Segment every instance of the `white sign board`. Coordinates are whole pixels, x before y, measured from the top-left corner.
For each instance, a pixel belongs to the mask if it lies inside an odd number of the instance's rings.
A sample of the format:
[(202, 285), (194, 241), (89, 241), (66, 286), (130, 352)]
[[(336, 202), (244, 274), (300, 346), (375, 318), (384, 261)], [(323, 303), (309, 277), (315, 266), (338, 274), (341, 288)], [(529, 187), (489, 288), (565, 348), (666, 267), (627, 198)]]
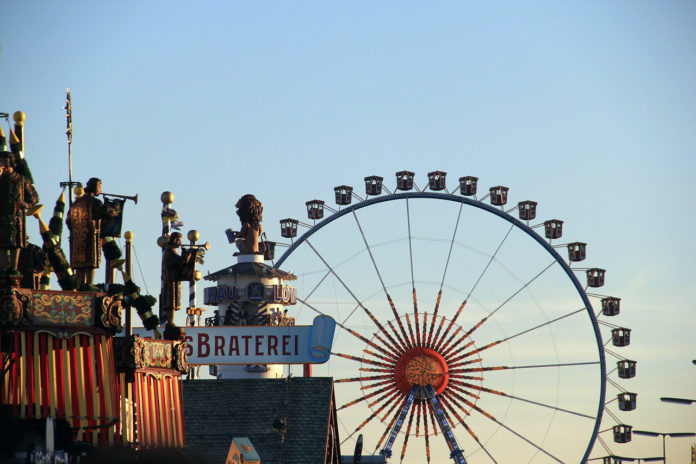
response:
[[(327, 362), (330, 356), (335, 328), (335, 320), (327, 315), (316, 316), (311, 326), (211, 326), (185, 327), (188, 363), (192, 365), (271, 364), (315, 364)], [(134, 329), (134, 333), (141, 336), (149, 334), (143, 330)]]

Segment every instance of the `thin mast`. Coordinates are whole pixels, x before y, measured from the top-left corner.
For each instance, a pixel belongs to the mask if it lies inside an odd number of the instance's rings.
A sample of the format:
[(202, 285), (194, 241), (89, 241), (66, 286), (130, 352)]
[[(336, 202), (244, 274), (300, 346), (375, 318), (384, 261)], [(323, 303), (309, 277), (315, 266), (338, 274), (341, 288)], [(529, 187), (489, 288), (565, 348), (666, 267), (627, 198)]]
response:
[(68, 87), (66, 90), (66, 103), (64, 108), (66, 111), (66, 133), (68, 144), (69, 177), (68, 185), (69, 195), (68, 194), (69, 201), (69, 205), (72, 206), (72, 190), (73, 186), (72, 175), (72, 152), (71, 148), (72, 138), (72, 118), (71, 97), (70, 90)]

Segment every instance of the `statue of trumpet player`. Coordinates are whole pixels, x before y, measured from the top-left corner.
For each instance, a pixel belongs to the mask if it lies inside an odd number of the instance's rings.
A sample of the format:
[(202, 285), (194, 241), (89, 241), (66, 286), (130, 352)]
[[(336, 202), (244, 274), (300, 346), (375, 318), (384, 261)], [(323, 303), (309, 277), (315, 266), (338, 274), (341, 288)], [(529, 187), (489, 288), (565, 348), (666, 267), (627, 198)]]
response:
[(78, 283), (85, 285), (93, 285), (95, 270), (100, 267), (101, 259), (102, 238), (101, 229), (101, 221), (106, 218), (119, 216), (120, 206), (106, 206), (96, 197), (102, 193), (102, 181), (97, 178), (89, 178), (84, 191), (85, 193), (74, 201), (67, 215), (66, 223), (70, 231), (70, 254), (71, 266), (76, 272)]

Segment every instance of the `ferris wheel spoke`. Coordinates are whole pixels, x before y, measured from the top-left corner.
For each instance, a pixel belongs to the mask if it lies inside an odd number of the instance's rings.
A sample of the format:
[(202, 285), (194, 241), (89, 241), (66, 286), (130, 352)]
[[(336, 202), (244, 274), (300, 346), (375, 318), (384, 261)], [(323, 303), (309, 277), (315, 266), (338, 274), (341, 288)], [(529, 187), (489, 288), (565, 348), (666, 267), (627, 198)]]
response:
[(456, 378), (457, 379), (462, 379), (478, 381), (482, 381), (485, 379), (482, 377), (472, 376), (468, 376), (457, 374), (452, 374), (453, 370), (450, 370), (450, 382), (454, 382)]
[(452, 251), (454, 245), (463, 207), (463, 203), (460, 203), (458, 214), (451, 240), (442, 276), (431, 323), (429, 332), (427, 345), (430, 346), (435, 322), (437, 318), (438, 313), (441, 300), (442, 292), (443, 287), (451, 257)]
[(513, 429), (501, 422), (492, 415), (479, 407), (475, 404), (470, 402), (471, 401), (465, 400), (466, 404), (493, 422), (494, 422), (506, 430), (540, 451), (561, 464), (565, 464), (560, 459), (553, 455), (543, 448)]
[(533, 327), (522, 331), (516, 334), (506, 337), (500, 341), (505, 342), (519, 336), (533, 331), (546, 326), (554, 323), (571, 316), (586, 311), (586, 308), (580, 308), (580, 309), (573, 311)]
[(419, 324), (419, 317), (417, 295), (415, 284), (413, 258), (412, 243), (411, 222), (409, 201), (406, 197), (407, 226), (408, 231), (409, 257), (413, 299), (414, 313), (414, 318), (417, 344), (421, 344), (421, 338)]
[(382, 376), (377, 376), (359, 377), (339, 379), (334, 379), (334, 383), (344, 383), (353, 382), (374, 381), (394, 378), (393, 375), (380, 375)]
[[(473, 327), (462, 337), (455, 342), (455, 344), (450, 347), (448, 351), (450, 351), (459, 344), (463, 342), (467, 338), (475, 331), (479, 328), (496, 313), (542, 275), (555, 264), (558, 262), (554, 260), (531, 279), (528, 281), (517, 290), (502, 303), (493, 310)], [(499, 340), (478, 350), (480, 351), (492, 347), (502, 342), (504, 340)], [(443, 352), (449, 341), (443, 347)]]
[(312, 295), (320, 286), (329, 275), (331, 275), (331, 270), (328, 270), (324, 275), (312, 289), (304, 298), (305, 302), (306, 300), (307, 302)]
[[(438, 345), (435, 350), (439, 352), (444, 352), (445, 348), (447, 348), (449, 344), (453, 341), (462, 330), (461, 326), (458, 326), (455, 330), (450, 336), (449, 339), (446, 340), (442, 346)], [(463, 336), (458, 338), (456, 339), (458, 340), (465, 340), (467, 336)], [(444, 341), (444, 336), (443, 339)]]
[(565, 363), (543, 364), (534, 365), (512, 366), (490, 366), (475, 368), (467, 368), (463, 369), (453, 368), (449, 370), (450, 376), (456, 378), (462, 373), (467, 373), (491, 371), (518, 369), (544, 368), (555, 367), (567, 367), (589, 365), (596, 365), (601, 363), (598, 361), (587, 361), (585, 362), (571, 362)]
[(430, 347), (431, 345), (432, 338), (435, 322), (437, 318), (441, 299), (442, 293), (442, 288), (438, 292), (435, 306), (431, 320), (431, 323), (429, 328), (426, 346)]
[(463, 426), (476, 442), (479, 446), (494, 463), (494, 464), (498, 464), (496, 459), (494, 458), (471, 428), (466, 422), (462, 422)]
[(409, 335), (411, 339), (412, 345), (416, 347), (417, 343), (414, 337), (414, 335), (411, 320), (408, 312), (405, 315), (407, 323), (406, 325), (407, 325), (409, 331)]
[(366, 394), (361, 397), (347, 403), (337, 409), (337, 411), (344, 409), (359, 403), (385, 392), (389, 391), (396, 390), (396, 387), (392, 386), (388, 386), (370, 393)]
[(403, 462), (405, 455), (412, 426), (413, 418), (415, 414), (415, 409), (413, 406), (410, 410), (410, 413), (408, 421), (406, 433), (404, 438), (404, 442), (402, 446), (402, 449), (400, 457), (400, 462)]
[(428, 315), (427, 311), (423, 313), (423, 318), (422, 335), (422, 339), (421, 343), (424, 347), (425, 346), (427, 319), (428, 321)]
[(426, 402), (425, 404), (429, 414), (429, 416), (431, 420), (432, 425), (434, 434), (436, 437), (438, 434), (438, 427), (435, 425), (437, 424), (435, 419), (434, 414), (431, 403), (430, 402)]
[[(464, 399), (459, 393), (467, 395), (477, 400), (481, 398), (479, 396), (467, 390), (460, 386), (462, 383), (460, 382), (456, 383), (452, 381), (448, 388), (443, 394), (444, 396), (451, 395), (455, 399), (460, 401), (464, 401)], [(468, 416), (470, 414), (465, 411)]]
[(467, 400), (461, 395), (468, 395), (473, 398), (477, 401), (480, 399), (478, 395), (460, 388), (454, 385), (449, 385), (446, 391), (444, 391), (440, 397), (445, 398), (453, 403), (457, 407), (461, 409), (468, 416), (472, 414), (464, 407), (460, 404)]
[(379, 354), (366, 349), (365, 348), (362, 352), (366, 354), (390, 363), (392, 363), (396, 360), (393, 358), (388, 358)]
[(380, 367), (387, 368), (393, 367), (391, 364), (387, 364), (369, 359), (359, 357), (342, 353), (337, 352), (333, 352), (330, 354), (341, 357), (345, 359), (352, 360), (360, 363), (364, 363)]
[(394, 383), (392, 379), (387, 379), (387, 380), (376, 382), (361, 386), (360, 390), (366, 390), (383, 386), (388, 385), (394, 385)]
[(487, 318), (489, 318), (502, 308), (509, 302), (513, 299), (540, 277), (549, 269), (555, 264), (557, 264), (557, 260), (554, 260), (532, 278), (523, 285), (515, 292), (502, 303), (492, 311), (488, 314)]
[[(408, 349), (410, 346), (406, 341), (404, 341), (394, 327), (391, 321), (387, 321), (387, 324), (394, 333), (401, 344), (400, 346), (404, 351)], [(399, 325), (403, 331), (403, 325), (399, 322)], [(400, 322), (400, 318), (398, 321)], [(405, 337), (405, 333), (404, 331), (404, 335)]]
[[(470, 352), (457, 358), (451, 360), (453, 363), (468, 356), (479, 352), (510, 340), (522, 335), (526, 334), (554, 323), (573, 315), (583, 312), (587, 309), (581, 308), (538, 325), (528, 329), (526, 329), (515, 334), (488, 344), (476, 350)], [(450, 353), (451, 349), (443, 353), (443, 356), (447, 356), (455, 353)], [(469, 334), (468, 332), (461, 340), (465, 339)], [(479, 327), (483, 322), (483, 321), (478, 324)], [(472, 329), (471, 332), (476, 329)]]
[[(383, 345), (388, 348), (394, 350), (391, 353), (384, 348), (375, 343), (346, 326), (340, 322), (336, 321), (335, 323), (344, 330), (354, 336), (368, 345), (380, 351), (389, 356), (395, 357), (394, 359), (398, 358), (399, 351), (394, 349), (387, 343), (377, 334), (375, 334), (375, 337), (382, 342)], [(300, 303), (304, 305), (321, 315), (326, 315), (326, 314), (300, 298), (296, 298)]]
[(389, 373), (393, 373), (393, 369), (388, 369), (370, 368), (366, 368), (362, 367), (358, 370), (362, 372)]
[[(399, 317), (392, 299), (388, 292), (384, 283), (383, 279), (373, 255), (371, 248), (367, 240), (359, 220), (354, 210), (353, 209), (352, 213), (359, 230), (364, 243), (368, 252), (374, 268), (386, 296), (393, 314), (397, 321), (404, 339), (402, 342), (404, 349), (410, 347), (403, 325)], [(401, 341), (399, 334), (395, 331), (397, 338)]]
[[(443, 342), (446, 338), (449, 332), (455, 323), (465, 306), (468, 300), (464, 300), (456, 312), (453, 318), (449, 323), (438, 343), (435, 348), (436, 351), (439, 351), (441, 346)], [(457, 330), (460, 330), (459, 326)]]
[[(402, 402), (396, 402), (393, 406), (383, 419), (383, 420), (392, 413), (396, 408), (396, 413), (393, 415), (392, 419), (387, 426), (383, 434), (377, 444), (374, 451), (375, 453), (380, 447), (387, 435), (391, 430), (396, 421), (401, 413), (401, 411), (406, 404), (409, 398), (404, 398)], [(402, 406), (397, 409), (397, 407), (400, 405)]]
[(464, 419), (458, 414), (457, 410), (463, 411), (467, 415), (471, 414), (463, 408), (456, 398), (451, 395), (447, 394), (437, 395), (442, 405), (443, 405), (445, 409), (449, 409), (451, 412), (457, 419), (460, 423), (464, 423)]
[(469, 292), (468, 296), (467, 296), (466, 300), (468, 300), (471, 296), (484, 276), (500, 250), (510, 234), (514, 227), (514, 225), (511, 225), (507, 232), (501, 241), (498, 245), (494, 253), (490, 256), (489, 260)]
[(420, 427), (421, 411), (421, 407), (422, 405), (420, 401), (416, 401), (415, 403), (414, 401), (414, 407), (416, 411), (416, 427), (415, 436), (419, 438), (420, 432)]
[(427, 410), (427, 406), (422, 403), (424, 402), (419, 402), (420, 406), (420, 412), (422, 416), (423, 420), (424, 428), (424, 433), (426, 452), (426, 459), (429, 464), (430, 462), (430, 453), (429, 434), (428, 417)]
[(462, 382), (462, 384), (469, 388), (491, 394), (508, 398), (513, 399), (553, 410), (570, 414), (577, 416), (594, 420), (595, 416), (591, 416), (579, 412), (561, 408), (551, 405), (535, 401), (504, 393), (504, 392), (491, 389), (481, 386)]
[(415, 286), (412, 289), (413, 302), (414, 310), (414, 322), (416, 334), (416, 343), (417, 345), (420, 341), (420, 332), (418, 318), (418, 307), (417, 294)]
[(376, 410), (364, 421), (349, 435), (341, 442), (341, 446), (348, 440), (356, 433), (366, 426), (370, 422), (382, 412), (386, 407), (392, 403), (396, 396), (398, 396), (400, 391), (390, 393), (385, 395), (377, 402), (383, 402), (383, 404)]
[(450, 348), (450, 350), (448, 350), (442, 353), (443, 357), (446, 357), (450, 363), (454, 363), (457, 359), (458, 358), (451, 358), (451, 356), (454, 356), (475, 344), (474, 343), (473, 341), (469, 341), (469, 342), (453, 351), (454, 347)]
[[(347, 291), (373, 322), (397, 348), (398, 344), (386, 330), (382, 324), (375, 318), (371, 311), (366, 308), (353, 292), (333, 269), (324, 258), (311, 243), (308, 239), (305, 242), (314, 252)], [(395, 352), (399, 352), (398, 348)]]
[(433, 346), (439, 339), (439, 337), (443, 327), (444, 327), (445, 317), (441, 317), (440, 320), (440, 324), (439, 322), (437, 330), (436, 332), (432, 339), (432, 343), (429, 342), (429, 346)]

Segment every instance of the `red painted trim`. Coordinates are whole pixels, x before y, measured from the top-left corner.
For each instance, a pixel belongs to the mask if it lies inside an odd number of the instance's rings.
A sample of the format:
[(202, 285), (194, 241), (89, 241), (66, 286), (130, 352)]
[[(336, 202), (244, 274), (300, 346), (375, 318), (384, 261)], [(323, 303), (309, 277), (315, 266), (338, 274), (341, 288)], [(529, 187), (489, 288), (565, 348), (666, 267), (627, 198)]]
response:
[(145, 445), (145, 425), (143, 421), (142, 394), (141, 378), (142, 376), (141, 374), (136, 372), (133, 385), (134, 391), (134, 406), (136, 407), (137, 421), (137, 428), (136, 426), (137, 435), (136, 437), (137, 441), (141, 447)]
[(12, 368), (12, 397), (13, 413), (14, 417), (18, 417), (19, 394), (21, 386), (18, 385), (19, 367), (19, 362), (21, 362), (21, 358), (20, 337), (18, 332), (13, 332), (14, 340), (14, 351), (11, 355), (13, 359)]
[[(95, 428), (99, 421), (94, 419), (96, 411), (94, 411), (94, 394), (96, 386), (91, 384), (92, 380), (93, 366), (93, 362), (91, 350), (89, 342), (89, 337), (85, 336), (81, 336), (81, 341), (82, 361), (85, 368), (85, 386), (84, 390), (86, 399), (86, 414), (88, 417), (89, 434), (90, 440), (84, 440), (86, 441), (90, 441), (94, 434), (99, 434), (104, 429), (99, 429)], [(103, 396), (103, 392), (101, 392), (100, 396)]]
[(57, 396), (56, 400), (57, 412), (57, 417), (61, 418), (65, 416), (65, 387), (63, 367), (63, 356), (61, 340), (58, 338), (53, 338), (54, 348), (54, 364), (56, 368)]
[(25, 387), (27, 392), (27, 405), (23, 406), (27, 408), (27, 417), (31, 419), (34, 418), (34, 405), (36, 400), (35, 398), (36, 392), (34, 386), (34, 363), (35, 361), (33, 355), (33, 332), (25, 332), (25, 351), (22, 355), (27, 358), (26, 367), (26, 383)]
[(71, 387), (69, 394), (71, 403), (72, 416), (69, 420), (74, 430), (78, 430), (80, 426), (80, 421), (79, 417), (81, 413), (79, 406), (78, 386), (77, 369), (76, 356), (75, 337), (71, 337), (68, 341), (68, 356), (69, 360), (68, 367), (69, 372), (65, 374), (70, 375)]
[(44, 333), (39, 334), (40, 346), (40, 358), (42, 398), (42, 417), (48, 417), (50, 414), (50, 388), (52, 387), (49, 375), (49, 367), (48, 358), (49, 354), (48, 345), (48, 334)]
[(160, 409), (163, 413), (164, 420), (162, 421), (163, 435), (163, 442), (168, 447), (172, 447), (171, 432), (172, 429), (171, 408), (167, 386), (169, 378), (165, 377), (157, 381), (159, 394), (159, 405)]

